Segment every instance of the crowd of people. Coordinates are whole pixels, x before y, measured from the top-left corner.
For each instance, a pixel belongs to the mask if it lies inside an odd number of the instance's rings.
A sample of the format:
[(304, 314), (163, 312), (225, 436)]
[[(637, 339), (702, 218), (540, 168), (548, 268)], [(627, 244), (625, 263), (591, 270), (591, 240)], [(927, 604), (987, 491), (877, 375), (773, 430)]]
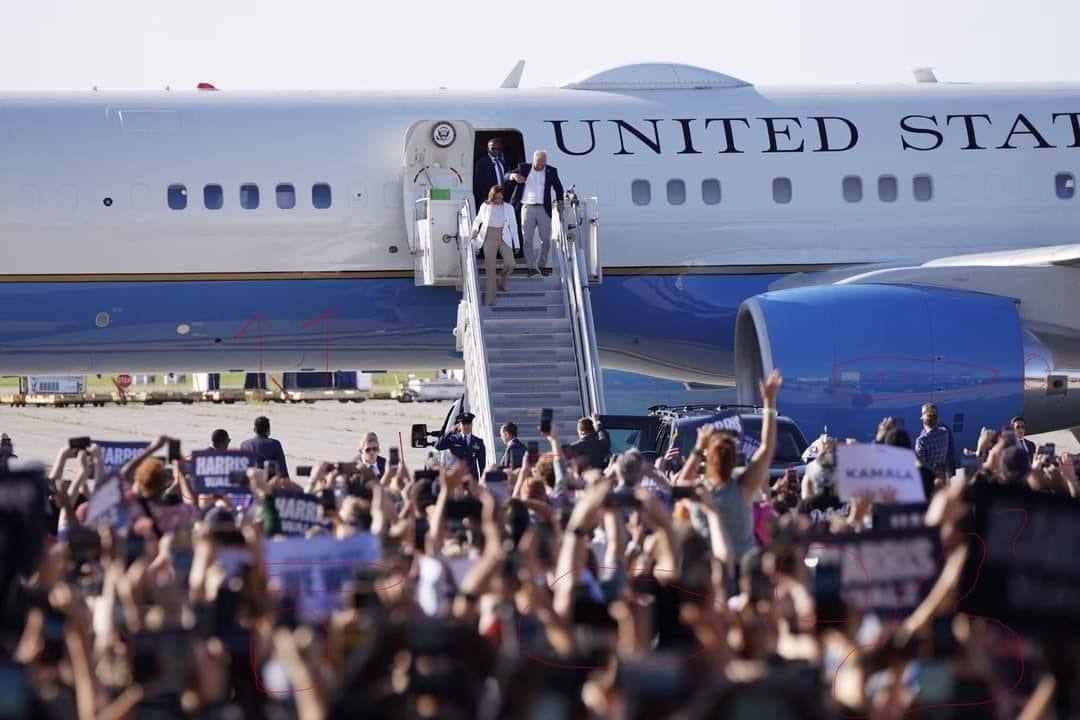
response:
[[(845, 439), (820, 437), (804, 470), (772, 473), (781, 378), (776, 372), (761, 384), (761, 446), (743, 459), (737, 435), (705, 424), (687, 458), (675, 450), (651, 462), (633, 448), (614, 455), (596, 420), (584, 418), (573, 444), (549, 430), (538, 452), (516, 440), (516, 425), (501, 428), (507, 452), (477, 460), (468, 416), (459, 417), (462, 441), (439, 441), (447, 451), (411, 472), (402, 452), (386, 452), (372, 432), (338, 458), (290, 472), (265, 417), (242, 447), (255, 461), (219, 491), (207, 492), (194, 465), (200, 455), (172, 453), (168, 436), (159, 437), (117, 468), (109, 468), (98, 442), (69, 442), (45, 474), (5, 442), (0, 464), (0, 589), (4, 594), (0, 718), (94, 718), (852, 718), (1063, 718), (1079, 716), (1075, 619), (1077, 574), (1070, 558), (1040, 558), (1038, 552), (1070, 554), (1068, 517), (1079, 489), (1075, 456), (1028, 452), (1012, 431), (984, 431), (968, 462), (951, 474), (917, 460), (944, 442), (927, 427), (917, 443), (891, 418), (883, 420), (875, 442), (908, 449), (928, 495), (921, 506), (900, 506), (886, 493), (838, 494), (836, 459)], [(1030, 583), (1043, 562), (1059, 564), (1060, 583), (1037, 599), (1009, 590), (1009, 582)], [(1011, 581), (1000, 538), (1022, 561)], [(215, 430), (210, 452), (229, 453), (229, 434)]]

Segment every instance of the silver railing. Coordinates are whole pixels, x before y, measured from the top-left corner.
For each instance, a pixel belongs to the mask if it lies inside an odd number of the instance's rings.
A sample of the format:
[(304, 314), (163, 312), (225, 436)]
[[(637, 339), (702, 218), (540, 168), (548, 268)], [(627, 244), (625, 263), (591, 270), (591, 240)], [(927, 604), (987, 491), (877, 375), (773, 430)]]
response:
[(465, 198), (459, 213), (458, 243), (462, 272), (462, 302), (459, 306), (457, 334), (462, 347), (465, 366), (466, 401), (469, 411), (475, 415), (473, 426), (474, 434), (481, 438), (490, 452), (494, 452), (495, 444), (487, 357), (480, 314), (480, 300), (478, 268), (471, 241), (473, 211), (471, 198)]
[(589, 289), (589, 273), (581, 236), (582, 229), (588, 220), (572, 187), (566, 194), (566, 214), (553, 205), (553, 224), (555, 235), (555, 244), (561, 279), (570, 319), (571, 335), (573, 341), (584, 415), (600, 414), (605, 411), (603, 384)]

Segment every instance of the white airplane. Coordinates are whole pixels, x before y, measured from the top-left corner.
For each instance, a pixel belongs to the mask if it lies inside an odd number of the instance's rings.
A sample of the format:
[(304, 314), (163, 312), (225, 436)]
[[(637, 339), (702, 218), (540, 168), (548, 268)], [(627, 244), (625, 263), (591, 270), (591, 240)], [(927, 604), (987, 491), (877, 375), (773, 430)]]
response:
[(455, 290), (416, 286), (412, 204), (430, 185), (470, 191), (473, 166), (491, 137), (502, 137), (508, 161), (544, 148), (566, 184), (600, 200), (604, 281), (591, 292), (603, 365), (683, 381), (725, 385), (737, 378), (743, 399), (753, 399), (754, 379), (776, 366), (786, 373), (785, 409), (805, 423), (865, 429), (885, 414), (916, 416), (919, 403), (933, 398), (959, 434), (1023, 411), (1031, 432), (1080, 425), (1080, 240), (1080, 196), (1080, 85), (986, 85), (927, 82), (881, 86), (764, 88), (703, 68), (659, 63), (616, 67), (552, 89), (517, 89), (518, 67), (501, 89), (469, 91), (251, 93), (228, 91), (0, 93), (0, 374), (147, 371), (171, 366), (194, 370), (454, 366)]

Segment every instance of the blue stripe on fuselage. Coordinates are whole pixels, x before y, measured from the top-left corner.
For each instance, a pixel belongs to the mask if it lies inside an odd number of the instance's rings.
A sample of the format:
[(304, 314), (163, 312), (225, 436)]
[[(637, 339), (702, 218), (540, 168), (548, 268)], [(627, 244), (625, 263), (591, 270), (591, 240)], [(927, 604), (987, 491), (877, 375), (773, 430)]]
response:
[[(376, 367), (444, 367), (460, 365), (453, 335), (459, 293), (453, 288), (415, 287), (412, 279), (366, 279), (231, 280), (172, 282), (0, 282), (0, 374), (67, 372), (153, 371), (172, 368), (199, 371), (235, 369), (330, 369)], [(657, 366), (665, 376), (704, 381), (731, 375), (735, 315), (741, 301), (768, 288), (781, 275), (649, 275), (609, 276), (592, 290), (594, 315), (604, 364), (642, 372)], [(95, 324), (108, 315), (105, 328)]]

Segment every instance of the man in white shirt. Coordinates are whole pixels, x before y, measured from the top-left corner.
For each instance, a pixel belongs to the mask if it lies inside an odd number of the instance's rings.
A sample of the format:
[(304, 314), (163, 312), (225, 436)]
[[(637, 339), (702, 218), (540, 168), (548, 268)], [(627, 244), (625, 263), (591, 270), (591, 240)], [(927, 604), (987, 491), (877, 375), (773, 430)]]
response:
[[(506, 178), (516, 184), (511, 199), (511, 205), (521, 205), (521, 218), (522, 240), (530, 277), (551, 273), (547, 264), (551, 246), (552, 214), (552, 190), (560, 212), (563, 206), (564, 191), (556, 168), (547, 164), (547, 155), (542, 149), (533, 153), (533, 164), (522, 163)], [(536, 255), (532, 240), (534, 231), (540, 234), (540, 254)]]

